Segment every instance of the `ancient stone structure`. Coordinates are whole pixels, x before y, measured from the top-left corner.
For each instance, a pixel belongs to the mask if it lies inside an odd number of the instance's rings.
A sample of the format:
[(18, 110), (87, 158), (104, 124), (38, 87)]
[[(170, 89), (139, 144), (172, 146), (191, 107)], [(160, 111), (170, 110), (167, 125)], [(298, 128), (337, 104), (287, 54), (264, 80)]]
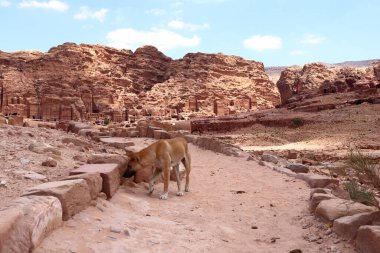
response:
[(229, 101), (223, 114), (235, 113), (274, 107), (280, 102), (278, 90), (265, 73), (262, 63), (243, 59), (239, 57), (220, 54), (187, 54), (184, 58), (177, 60), (169, 58), (152, 46), (144, 46), (133, 52), (129, 50), (119, 50), (104, 46), (68, 43), (64, 43), (44, 53), (34, 51), (9, 53), (0, 51), (0, 110), (5, 115), (19, 115), (25, 117), (52, 121), (61, 120), (99, 120), (107, 118), (113, 121), (135, 120), (145, 116), (164, 117), (177, 117), (182, 113), (195, 113), (205, 116), (214, 115), (214, 100)]

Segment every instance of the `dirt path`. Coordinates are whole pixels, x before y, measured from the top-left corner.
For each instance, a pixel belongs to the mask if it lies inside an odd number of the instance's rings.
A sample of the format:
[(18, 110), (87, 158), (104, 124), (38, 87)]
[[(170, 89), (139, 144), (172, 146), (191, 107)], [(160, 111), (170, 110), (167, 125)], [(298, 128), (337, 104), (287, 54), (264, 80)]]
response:
[[(76, 216), (50, 235), (33, 253), (54, 252), (76, 252), (80, 253), (95, 252), (252, 252), (288, 252), (295, 249), (300, 249), (304, 252), (353, 252), (348, 244), (330, 236), (323, 240), (324, 224), (316, 221), (307, 211), (309, 194), (310, 190), (304, 182), (292, 179), (259, 165), (253, 161), (247, 161), (242, 158), (229, 157), (209, 151), (202, 150), (190, 144), (192, 156), (192, 168), (190, 188), (191, 192), (182, 197), (175, 196), (176, 184), (171, 181), (169, 197), (167, 201), (158, 200), (158, 195), (162, 190), (163, 184), (157, 184), (152, 197), (148, 196), (143, 185), (132, 187), (123, 185), (110, 201), (98, 200), (97, 207), (90, 207)], [(313, 240), (311, 233), (317, 233), (317, 240)]]

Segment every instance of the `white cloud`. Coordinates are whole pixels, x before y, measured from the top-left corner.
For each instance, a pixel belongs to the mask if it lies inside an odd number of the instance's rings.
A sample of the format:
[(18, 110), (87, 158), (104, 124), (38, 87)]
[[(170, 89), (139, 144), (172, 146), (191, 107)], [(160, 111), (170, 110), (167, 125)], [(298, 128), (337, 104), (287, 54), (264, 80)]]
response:
[(74, 19), (84, 20), (89, 19), (96, 19), (100, 22), (103, 22), (109, 10), (103, 8), (99, 10), (91, 10), (86, 6), (81, 6), (80, 9), (79, 13), (78, 13), (74, 15)]
[(185, 23), (185, 22), (178, 20), (173, 20), (168, 23), (168, 27), (173, 29), (177, 29), (181, 30), (182, 29), (192, 31), (200, 30), (204, 29), (208, 29), (210, 26), (210, 25), (206, 23), (200, 24)]
[(197, 35), (190, 38), (187, 38), (177, 33), (170, 31), (162, 29), (157, 29), (150, 31), (140, 31), (130, 28), (125, 29), (120, 29), (112, 31), (108, 33), (106, 38), (110, 41), (108, 45), (117, 48), (124, 48), (133, 50), (140, 46), (147, 45), (152, 45), (156, 47), (162, 51), (168, 51), (168, 50), (180, 47), (191, 47), (196, 46), (200, 44), (200, 39)]
[(312, 34), (306, 34), (303, 36), (303, 40), (302, 38), (301, 43), (306, 44), (311, 44), (316, 45), (314, 44), (319, 44), (326, 40), (326, 38), (316, 35)]
[(262, 51), (266, 49), (280, 49), (282, 46), (282, 38), (274, 36), (268, 35), (255, 35), (243, 41), (243, 43), (244, 47), (258, 51)]
[(5, 0), (0, 0), (0, 6), (3, 7), (7, 7), (11, 5), (11, 3), (9, 1)]
[(307, 52), (303, 50), (294, 50), (289, 53), (289, 54), (293, 56), (302, 56), (307, 54)]
[(57, 0), (50, 0), (45, 2), (37, 1), (24, 0), (19, 3), (19, 7), (24, 8), (41, 8), (58, 11), (63, 12), (67, 10), (68, 10), (69, 6), (65, 3)]
[(155, 8), (153, 9), (146, 10), (146, 13), (151, 14), (157, 16), (162, 16), (167, 14), (167, 11), (163, 9)]

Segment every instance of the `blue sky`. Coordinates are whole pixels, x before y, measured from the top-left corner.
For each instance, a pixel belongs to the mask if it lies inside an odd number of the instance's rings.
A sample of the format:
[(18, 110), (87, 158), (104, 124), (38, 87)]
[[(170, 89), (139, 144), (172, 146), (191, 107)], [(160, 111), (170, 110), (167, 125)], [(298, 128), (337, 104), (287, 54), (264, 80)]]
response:
[(156, 46), (167, 55), (175, 59), (180, 58), (190, 52), (221, 53), (241, 56), (247, 59), (261, 61), (267, 66), (275, 66), (299, 64), (318, 61), (333, 63), (349, 60), (359, 60), (380, 58), (380, 0), (374, 0), (260, 0), (91, 0), (0, 0), (0, 50), (10, 52), (21, 50), (37, 50), (45, 52), (54, 46), (67, 42), (98, 44), (135, 50), (139, 46), (148, 44)]

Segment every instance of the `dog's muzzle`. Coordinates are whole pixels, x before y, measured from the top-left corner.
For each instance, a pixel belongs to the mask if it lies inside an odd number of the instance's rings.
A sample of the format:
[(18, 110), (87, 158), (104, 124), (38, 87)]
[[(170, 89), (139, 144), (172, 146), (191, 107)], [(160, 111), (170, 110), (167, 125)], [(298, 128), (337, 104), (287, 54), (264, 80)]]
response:
[(129, 178), (135, 175), (136, 172), (130, 167), (129, 166), (127, 170), (124, 174), (123, 177), (128, 178)]

